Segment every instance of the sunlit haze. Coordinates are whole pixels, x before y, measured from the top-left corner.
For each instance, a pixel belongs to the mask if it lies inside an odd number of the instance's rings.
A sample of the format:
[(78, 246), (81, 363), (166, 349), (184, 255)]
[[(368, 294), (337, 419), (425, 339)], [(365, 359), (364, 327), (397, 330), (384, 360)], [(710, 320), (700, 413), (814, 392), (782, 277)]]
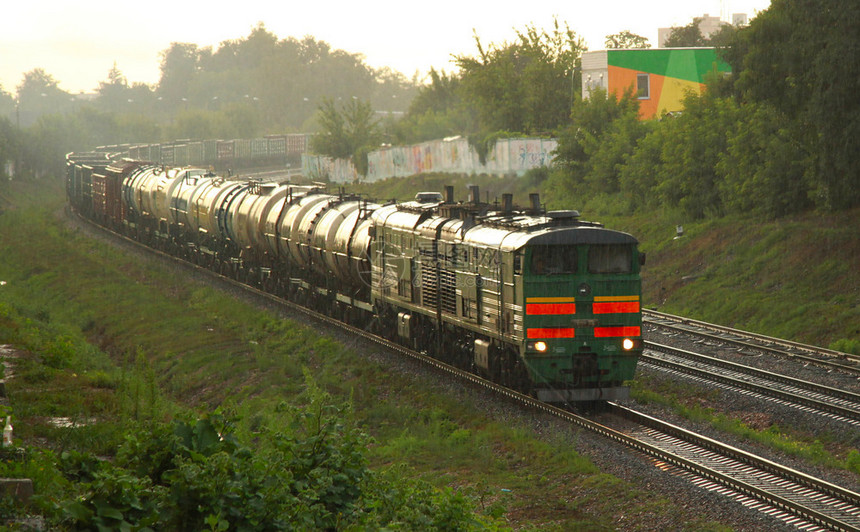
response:
[(152, 0), (141, 3), (94, 0), (67, 2), (52, 0), (45, 2), (5, 2), (0, 12), (0, 88), (13, 94), (27, 72), (40, 67), (57, 81), (61, 89), (74, 93), (95, 91), (115, 64), (130, 83), (157, 84), (160, 74), (161, 53), (176, 41), (217, 48), (221, 41), (246, 38), (259, 22), (280, 39), (309, 36), (328, 43), (332, 48), (364, 56), (366, 65), (376, 68), (389, 67), (411, 78), (416, 72), (421, 77), (430, 69), (454, 71), (451, 55), (476, 55), (474, 33), (485, 43), (514, 42), (517, 31), (531, 25), (551, 31), (554, 16), (561, 24), (565, 23), (594, 50), (604, 49), (605, 36), (627, 30), (645, 37), (656, 47), (658, 27), (683, 26), (705, 13), (729, 21), (732, 13), (746, 13), (750, 19), (769, 6), (771, 0), (659, 0), (652, 2), (621, 0), (610, 2), (516, 2), (501, 0), (494, 2), (456, 2), (449, 0), (421, 3), (380, 0), (361, 2), (249, 2), (231, 3)]

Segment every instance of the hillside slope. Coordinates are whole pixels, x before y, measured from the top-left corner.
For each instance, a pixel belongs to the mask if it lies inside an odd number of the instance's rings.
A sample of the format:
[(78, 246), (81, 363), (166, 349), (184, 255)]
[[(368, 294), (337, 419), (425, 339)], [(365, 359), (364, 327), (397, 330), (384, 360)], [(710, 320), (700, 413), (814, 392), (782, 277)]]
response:
[[(815, 345), (860, 352), (860, 210), (831, 213), (809, 213), (799, 217), (766, 222), (749, 219), (716, 219), (691, 223), (672, 212), (640, 214), (633, 216), (619, 215), (612, 199), (599, 198), (568, 205), (556, 198), (541, 197), (550, 209), (578, 209), (584, 219), (602, 222), (608, 227), (626, 231), (637, 237), (648, 256), (643, 275), (644, 302), (646, 307)], [(466, 199), (468, 185), (480, 185), (482, 199), (493, 201), (506, 192), (513, 193), (518, 204), (526, 204), (529, 192), (540, 192), (540, 180), (532, 177), (502, 179), (486, 176), (423, 175), (349, 187), (370, 197), (409, 200), (420, 190), (442, 190), (446, 184), (454, 185), (457, 200)], [(676, 227), (683, 224), (684, 236), (676, 238)]]

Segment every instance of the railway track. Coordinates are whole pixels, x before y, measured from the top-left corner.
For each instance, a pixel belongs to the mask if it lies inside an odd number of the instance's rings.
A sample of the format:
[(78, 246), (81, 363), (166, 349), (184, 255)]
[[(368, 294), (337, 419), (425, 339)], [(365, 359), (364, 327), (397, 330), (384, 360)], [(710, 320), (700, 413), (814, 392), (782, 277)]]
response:
[(81, 218), (93, 227), (131, 244), (248, 292), (277, 305), (360, 337), (422, 363), (472, 386), (483, 388), (505, 399), (595, 433), (649, 456), (656, 466), (669, 470), (705, 489), (711, 490), (732, 498), (745, 505), (804, 530), (860, 531), (860, 494), (848, 490), (716, 441), (615, 404), (610, 404), (614, 427), (602, 424), (573, 412), (544, 403), (486, 380), (476, 375), (374, 335), (362, 329), (344, 323), (169, 254), (151, 248)]
[(632, 445), (668, 468), (676, 468), (682, 476), (704, 488), (718, 492), (803, 530), (836, 530), (853, 531), (860, 530), (860, 494), (848, 490), (684, 429), (617, 405), (613, 405), (613, 413), (635, 424), (631, 427), (619, 430), (635, 441)]
[(643, 309), (643, 321), (653, 326), (682, 332), (715, 342), (736, 347), (740, 349), (747, 349), (799, 360), (832, 369), (836, 369), (860, 377), (860, 356), (775, 338), (722, 326), (676, 316), (656, 311)]
[(652, 342), (645, 342), (646, 351), (640, 359), (640, 364), (658, 367), (676, 374), (680, 374), (702, 381), (719, 384), (731, 388), (771, 399), (809, 411), (816, 412), (860, 427), (860, 394), (838, 389), (696, 353)]

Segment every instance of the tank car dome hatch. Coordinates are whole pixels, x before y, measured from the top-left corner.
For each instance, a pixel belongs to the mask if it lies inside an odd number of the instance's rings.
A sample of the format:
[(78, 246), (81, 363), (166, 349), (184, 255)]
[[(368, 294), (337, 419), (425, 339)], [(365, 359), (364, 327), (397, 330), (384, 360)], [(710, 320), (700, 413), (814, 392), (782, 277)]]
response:
[(545, 216), (554, 220), (563, 220), (578, 219), (580, 215), (579, 211), (575, 210), (556, 210), (552, 211), (548, 211)]
[(443, 195), (439, 192), (420, 192), (415, 195), (415, 201), (422, 204), (427, 203), (439, 203), (443, 202)]

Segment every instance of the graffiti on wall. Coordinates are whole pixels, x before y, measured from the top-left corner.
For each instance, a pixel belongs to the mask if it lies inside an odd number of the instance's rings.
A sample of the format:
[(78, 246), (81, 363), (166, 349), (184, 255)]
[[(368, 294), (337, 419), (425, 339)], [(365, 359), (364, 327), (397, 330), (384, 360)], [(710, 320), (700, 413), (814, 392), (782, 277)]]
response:
[(403, 177), (428, 172), (485, 173), (495, 175), (524, 174), (527, 170), (551, 165), (557, 144), (556, 139), (537, 139), (533, 138), (499, 139), (487, 158), (486, 163), (482, 164), (477, 153), (464, 138), (455, 137), (447, 139), (431, 141), (409, 146), (387, 147), (368, 153), (368, 175), (363, 177), (359, 176), (351, 162), (345, 159), (333, 160), (327, 157), (308, 155), (302, 157), (303, 173), (315, 179), (326, 179), (332, 182), (352, 182), (358, 179), (368, 182), (394, 177)]

